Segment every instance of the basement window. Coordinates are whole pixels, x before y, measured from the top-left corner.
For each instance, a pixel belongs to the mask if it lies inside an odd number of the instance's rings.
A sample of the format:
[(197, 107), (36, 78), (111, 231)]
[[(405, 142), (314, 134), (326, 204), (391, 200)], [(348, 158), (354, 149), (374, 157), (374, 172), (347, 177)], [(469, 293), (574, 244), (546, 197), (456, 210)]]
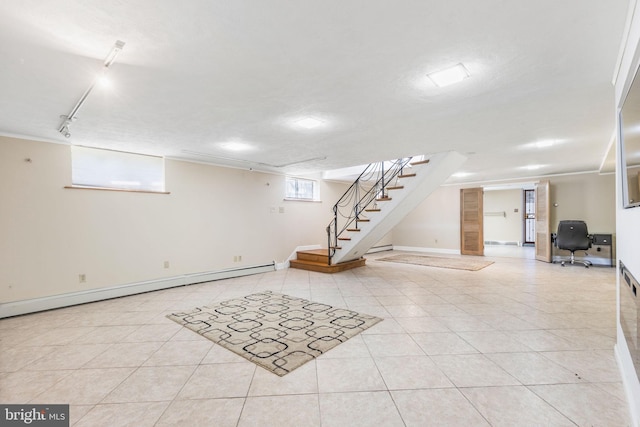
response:
[(320, 201), (319, 193), (319, 189), (317, 181), (313, 180), (291, 177), (287, 177), (285, 184), (285, 199), (288, 200), (315, 201)]
[(72, 188), (84, 188), (165, 193), (164, 166), (164, 161), (162, 157), (138, 154), (118, 151), (77, 146), (72, 146)]

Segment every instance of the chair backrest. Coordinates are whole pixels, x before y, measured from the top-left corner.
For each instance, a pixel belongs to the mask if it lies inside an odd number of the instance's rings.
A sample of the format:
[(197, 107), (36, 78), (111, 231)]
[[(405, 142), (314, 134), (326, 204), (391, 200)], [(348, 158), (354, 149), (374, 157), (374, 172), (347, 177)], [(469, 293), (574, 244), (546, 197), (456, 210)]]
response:
[(563, 249), (571, 251), (580, 250), (585, 250), (591, 248), (591, 239), (589, 238), (587, 226), (584, 221), (576, 220), (564, 220), (559, 222), (556, 237), (556, 245), (559, 249)]

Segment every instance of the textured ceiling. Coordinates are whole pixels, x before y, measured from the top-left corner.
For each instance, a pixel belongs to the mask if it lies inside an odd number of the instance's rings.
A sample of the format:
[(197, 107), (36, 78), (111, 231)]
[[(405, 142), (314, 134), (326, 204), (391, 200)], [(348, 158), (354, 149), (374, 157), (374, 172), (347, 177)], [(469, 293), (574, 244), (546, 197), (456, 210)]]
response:
[[(520, 2), (501, 0), (319, 1), (103, 0), (24, 0), (0, 2), (0, 134), (161, 155), (226, 165), (297, 174), (335, 169), (405, 156), (456, 150), (470, 157), (461, 170), (469, 175), (449, 182), (482, 181), (598, 170), (606, 155), (614, 127), (614, 95), (612, 82), (629, 0), (581, 0)], [(62, 116), (69, 112), (94, 79), (116, 39), (127, 43), (109, 72), (110, 89), (96, 87), (78, 113), (67, 140), (58, 131)], [(425, 74), (462, 62), (472, 75), (460, 84), (438, 89)], [(321, 120), (322, 126), (312, 129), (296, 128), (295, 121), (308, 116)], [(245, 144), (244, 151), (229, 151), (230, 142)], [(555, 145), (535, 144), (544, 140), (555, 140)]]

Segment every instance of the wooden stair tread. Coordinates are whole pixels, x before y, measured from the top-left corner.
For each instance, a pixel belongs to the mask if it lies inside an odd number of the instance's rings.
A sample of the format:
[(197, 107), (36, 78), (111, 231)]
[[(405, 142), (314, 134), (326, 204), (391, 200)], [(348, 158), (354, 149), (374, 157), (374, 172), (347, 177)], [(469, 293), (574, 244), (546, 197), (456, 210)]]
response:
[(430, 160), (428, 159), (423, 160), (414, 162), (411, 162), (410, 165), (415, 166), (413, 165), (418, 165), (425, 164), (429, 163)]
[(364, 266), (367, 259), (361, 258), (336, 264), (328, 265), (328, 263), (300, 260), (290, 260), (290, 267), (310, 271), (326, 273), (335, 273), (359, 267)]
[(369, 209), (365, 209), (366, 212), (380, 212), (380, 209), (376, 208), (373, 208)]
[(321, 263), (328, 264), (329, 258), (329, 254), (327, 249), (314, 249), (312, 250), (304, 250), (296, 252), (298, 261), (313, 262), (317, 262)]
[(318, 255), (327, 255), (328, 257), (328, 250), (325, 248), (321, 249), (313, 249), (297, 251), (297, 253), (311, 254)]
[(347, 229), (347, 231), (352, 232), (360, 232), (361, 230), (362, 229), (354, 228), (349, 228), (351, 229)]
[(368, 222), (371, 220), (368, 218), (359, 218), (357, 219), (356, 220), (356, 221), (361, 222)]
[(403, 186), (390, 186), (385, 188), (388, 190), (395, 190), (402, 189), (405, 187)]
[(349, 237), (338, 237), (338, 240), (346, 241), (350, 241), (352, 239)]
[(408, 174), (398, 175), (398, 178), (402, 178), (415, 177), (416, 175), (416, 173), (410, 173), (412, 174)]
[(388, 201), (393, 200), (389, 197), (384, 197), (380, 198), (377, 198), (376, 201)]

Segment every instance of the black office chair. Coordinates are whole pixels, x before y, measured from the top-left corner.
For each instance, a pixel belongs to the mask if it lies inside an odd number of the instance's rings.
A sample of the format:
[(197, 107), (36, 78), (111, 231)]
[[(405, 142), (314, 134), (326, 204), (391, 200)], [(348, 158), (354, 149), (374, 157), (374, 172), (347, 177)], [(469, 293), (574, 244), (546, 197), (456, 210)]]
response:
[[(592, 246), (592, 237), (588, 233), (587, 225), (584, 221), (576, 220), (564, 220), (559, 222), (557, 232), (555, 238), (555, 244), (557, 248), (571, 251), (570, 260), (565, 260), (561, 261), (561, 264), (564, 268), (565, 262), (569, 261), (572, 265), (576, 262), (575, 257), (575, 251), (586, 251)], [(582, 261), (576, 261), (581, 263), (587, 268), (593, 264), (589, 261), (586, 260)]]

